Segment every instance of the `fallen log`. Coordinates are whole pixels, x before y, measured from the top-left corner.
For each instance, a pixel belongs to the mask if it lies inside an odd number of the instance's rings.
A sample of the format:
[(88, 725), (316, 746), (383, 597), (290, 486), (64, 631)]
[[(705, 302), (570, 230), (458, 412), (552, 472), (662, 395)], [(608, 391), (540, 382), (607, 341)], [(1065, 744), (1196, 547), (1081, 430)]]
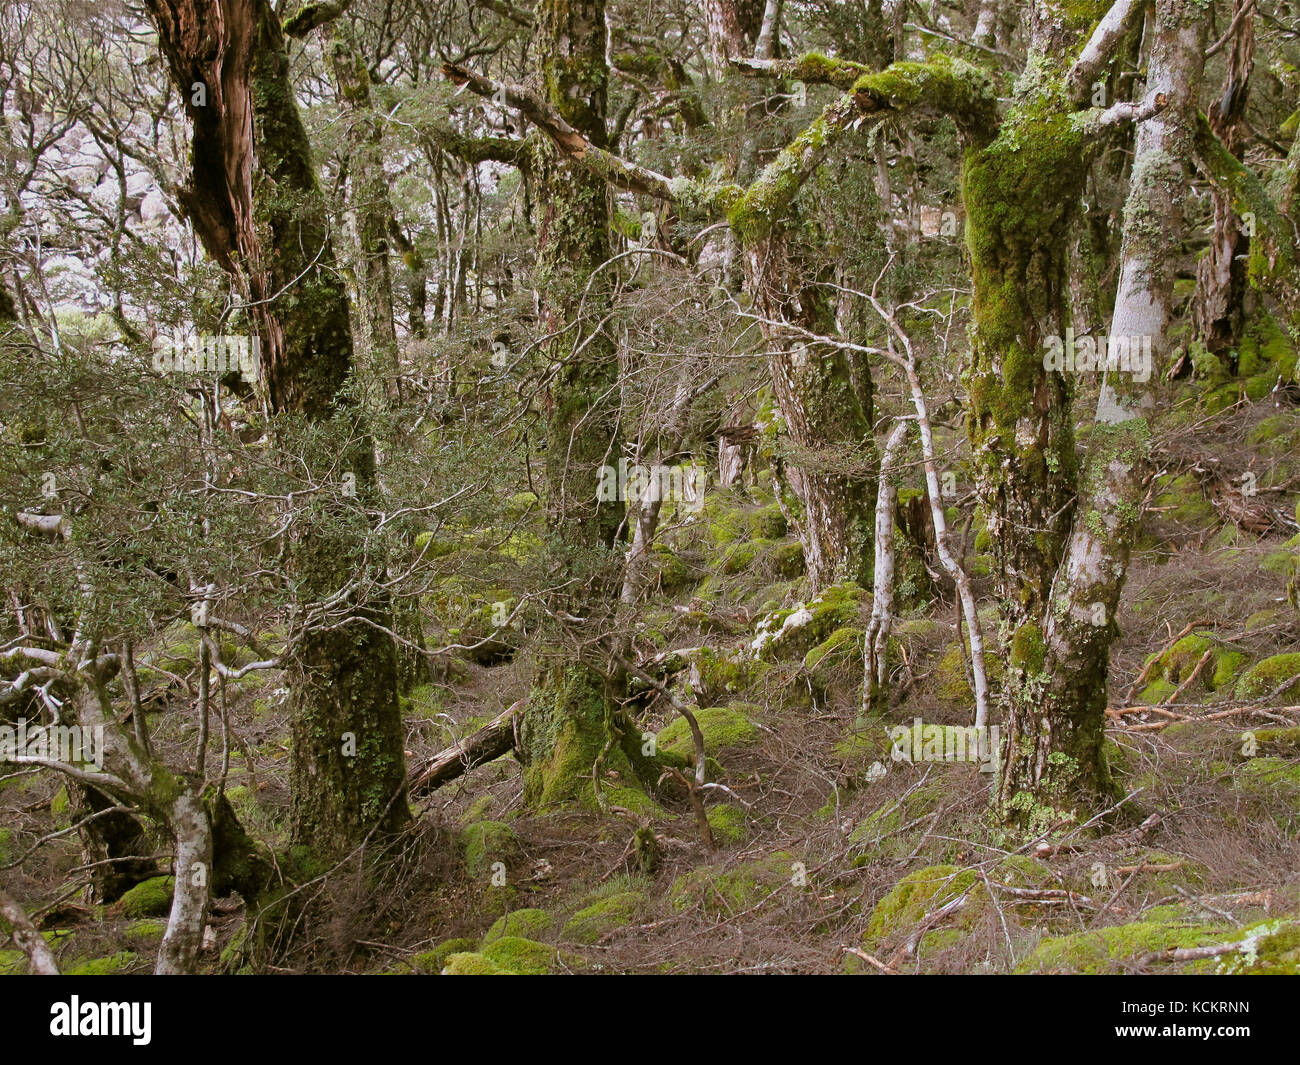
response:
[(440, 752), (408, 773), (408, 788), (412, 798), (418, 798), (461, 776), (473, 768), (511, 752), (515, 746), (515, 721), (526, 700), (519, 700), (487, 724), (472, 734)]

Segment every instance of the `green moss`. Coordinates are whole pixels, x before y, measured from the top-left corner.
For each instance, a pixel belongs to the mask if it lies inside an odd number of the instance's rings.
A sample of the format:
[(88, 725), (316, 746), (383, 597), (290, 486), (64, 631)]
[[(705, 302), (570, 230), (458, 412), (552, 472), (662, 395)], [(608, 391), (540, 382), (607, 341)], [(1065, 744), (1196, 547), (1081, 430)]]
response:
[(1153, 657), (1148, 657), (1143, 668), (1152, 667), (1148, 676), (1152, 681), (1140, 696), (1140, 701), (1147, 704), (1163, 701), (1189, 678), (1207, 651), (1212, 656), (1200, 670), (1193, 690), (1216, 691), (1232, 682), (1248, 658), (1245, 654), (1227, 649), (1210, 633), (1197, 631), (1184, 636), (1163, 652), (1152, 666)]
[(509, 825), (498, 821), (484, 820), (471, 825), (465, 829), (462, 838), (462, 846), (467, 870), (471, 876), (479, 876), (488, 872), (494, 863), (500, 861), (508, 865), (520, 853), (520, 842), (515, 830)]
[(764, 540), (753, 540), (747, 542), (735, 544), (729, 548), (723, 558), (720, 569), (723, 574), (734, 575), (748, 570), (754, 561), (771, 542)]
[(1214, 507), (1204, 496), (1200, 481), (1196, 474), (1188, 473), (1173, 477), (1165, 475), (1157, 479), (1157, 493), (1153, 505), (1162, 509), (1162, 518), (1184, 526), (1203, 528), (1213, 525), (1217, 519)]
[(828, 667), (851, 658), (861, 659), (862, 655), (864, 631), (860, 629), (851, 627), (844, 627), (834, 631), (827, 639), (808, 652), (804, 659), (804, 668), (810, 671), (816, 671), (819, 665), (824, 664)]
[(771, 550), (767, 560), (771, 573), (779, 579), (791, 580), (806, 574), (806, 563), (803, 544), (798, 541), (784, 544), (779, 544)]
[[(729, 749), (753, 745), (759, 737), (759, 730), (747, 715), (759, 709), (751, 704), (737, 703), (726, 707), (709, 707), (693, 711), (703, 737), (706, 754), (716, 756)], [(677, 716), (657, 734), (657, 749), (686, 759), (688, 763), (694, 760), (694, 740), (686, 717)]]
[(727, 804), (708, 807), (706, 814), (714, 840), (721, 845), (729, 845), (741, 842), (747, 835), (747, 820), (744, 811), (737, 807)]
[(695, 694), (702, 701), (722, 701), (728, 696), (738, 695), (760, 683), (771, 670), (770, 665), (724, 649), (701, 647), (690, 655), (690, 663), (699, 679)]
[(480, 953), (468, 952), (451, 954), (447, 957), (441, 975), (514, 975), (500, 967)]
[(119, 975), (137, 967), (141, 960), (138, 954), (128, 951), (101, 958), (79, 960), (63, 969), (64, 976), (104, 976)]
[(601, 808), (592, 781), (599, 779), (603, 788), (607, 773), (617, 773), (621, 788), (636, 788), (653, 777), (651, 761), (641, 754), (641, 738), (636, 729), (619, 717), (618, 708), (606, 698), (604, 681), (599, 675), (582, 666), (571, 664), (552, 666), (532, 692), (520, 728), (521, 747), (525, 753), (524, 798), (531, 807), (545, 807), (577, 800), (590, 806)]
[[(1250, 734), (1255, 740), (1255, 755), (1274, 756), (1285, 758), (1300, 758), (1300, 727), (1253, 729)], [(1233, 752), (1241, 758), (1252, 757), (1241, 753), (1242, 739), (1236, 736), (1231, 743)]]
[(1300, 764), (1284, 758), (1266, 756), (1250, 758), (1238, 767), (1234, 779), (1234, 785), (1238, 791), (1250, 797), (1266, 801), (1285, 800), (1295, 813), (1300, 813)]
[(1300, 923), (1290, 920), (1262, 922), (1244, 930), (1225, 928), (1225, 923), (1192, 923), (1181, 907), (1171, 906), (1154, 908), (1139, 921), (1044, 940), (1015, 968), (1017, 973), (1047, 973), (1100, 974), (1130, 971), (1133, 964), (1148, 954), (1177, 949), (1241, 943), (1240, 951), (1187, 963), (1159, 962), (1150, 963), (1162, 969), (1179, 963), (1185, 971), (1207, 973), (1295, 974), (1300, 960)]
[(1036, 675), (1042, 671), (1046, 655), (1046, 649), (1041, 629), (1031, 622), (1026, 622), (1018, 627), (1012, 638), (1008, 656), (1010, 663), (1015, 667), (1031, 675)]
[(161, 941), (166, 931), (166, 922), (159, 920), (141, 920), (132, 922), (123, 931), (123, 937), (126, 942), (136, 948), (142, 947), (157, 946)]
[[(1266, 658), (1249, 669), (1238, 682), (1235, 692), (1237, 698), (1243, 701), (1250, 701), (1264, 697), (1288, 679), (1300, 675), (1300, 653), (1286, 653)], [(1280, 697), (1293, 696), (1300, 691), (1300, 678), (1281, 693)]]
[(659, 587), (663, 593), (671, 595), (697, 582), (697, 577), (687, 565), (665, 545), (656, 541), (651, 550), (651, 557), (658, 575)]
[(526, 908), (512, 911), (495, 921), (485, 934), (481, 944), (486, 945), (506, 935), (532, 939), (547, 931), (553, 923), (554, 919), (547, 911), (536, 908)]
[(846, 582), (830, 586), (806, 604), (798, 604), (794, 608), (775, 611), (760, 619), (751, 647), (757, 656), (764, 659), (779, 657), (803, 657), (814, 647), (824, 642), (838, 629), (863, 625), (865, 605), (870, 596), (854, 582)]
[(1209, 683), (1211, 690), (1216, 691), (1231, 686), (1233, 682), (1249, 660), (1249, 656), (1242, 652), (1230, 651), (1222, 651), (1214, 660), (1214, 670)]
[(789, 853), (781, 852), (759, 860), (745, 863), (728, 870), (712, 866), (701, 867), (676, 879), (668, 893), (669, 906), (676, 913), (698, 906), (709, 913), (731, 916), (750, 908), (784, 888), (805, 890), (794, 885), (796, 859)]
[(174, 883), (174, 878), (167, 876), (153, 878), (136, 885), (123, 894), (117, 904), (123, 914), (130, 918), (140, 918), (164, 916), (170, 912)]
[(485, 959), (504, 973), (519, 975), (545, 975), (571, 959), (562, 959), (556, 948), (533, 940), (517, 936), (504, 936), (483, 947), (479, 952)]
[(608, 895), (577, 911), (564, 927), (564, 938), (580, 943), (594, 944), (607, 934), (631, 923), (646, 903), (646, 897), (643, 892), (628, 890)]
[(869, 953), (904, 933), (910, 934), (929, 914), (963, 896), (967, 896), (967, 904), (955, 908), (947, 926), (968, 929), (978, 908), (970, 903), (986, 897), (986, 893), (975, 872), (951, 866), (933, 866), (912, 873), (903, 878), (875, 907), (863, 936), (863, 943)]
[(453, 954), (473, 952), (476, 945), (474, 940), (462, 937), (447, 940), (431, 950), (416, 954), (401, 968), (400, 972), (424, 975), (435, 975), (440, 974)]

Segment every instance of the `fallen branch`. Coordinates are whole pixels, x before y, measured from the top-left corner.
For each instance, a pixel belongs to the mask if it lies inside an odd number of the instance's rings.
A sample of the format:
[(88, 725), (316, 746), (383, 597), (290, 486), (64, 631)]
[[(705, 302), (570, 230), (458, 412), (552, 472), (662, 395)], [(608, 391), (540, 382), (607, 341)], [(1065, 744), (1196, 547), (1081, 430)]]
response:
[(519, 700), (479, 730), (435, 755), (421, 766), (408, 774), (408, 789), (413, 798), (422, 796), (463, 775), (473, 768), (509, 753), (515, 746), (514, 722), (524, 705), (525, 700)]
[(845, 952), (852, 954), (864, 960), (876, 968), (883, 973), (890, 975), (900, 975), (899, 971), (858, 948), (845, 946), (841, 949)]

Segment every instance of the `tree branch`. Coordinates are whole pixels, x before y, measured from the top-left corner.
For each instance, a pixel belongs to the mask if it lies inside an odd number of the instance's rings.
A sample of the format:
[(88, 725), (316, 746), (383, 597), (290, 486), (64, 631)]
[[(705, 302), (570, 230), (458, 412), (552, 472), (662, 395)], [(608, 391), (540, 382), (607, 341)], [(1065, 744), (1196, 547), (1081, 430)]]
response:
[(442, 68), (445, 76), (455, 84), (466, 88), (482, 97), (503, 101), (518, 110), (549, 137), (561, 151), (570, 157), (585, 164), (619, 188), (671, 201), (679, 198), (682, 189), (674, 189), (672, 179), (621, 158), (591, 143), (556, 111), (528, 89), (518, 85), (498, 82), (454, 63), (445, 63)]
[(61, 975), (56, 960), (50, 947), (31, 921), (23, 907), (7, 893), (0, 891), (0, 914), (12, 927), (11, 935), (15, 943), (28, 957), (32, 973), (38, 975)]
[(283, 23), (283, 31), (287, 36), (297, 39), (302, 39), (318, 27), (333, 21), (346, 12), (353, 0), (321, 0), (320, 2), (309, 4)]
[(1108, 62), (1117, 46), (1144, 12), (1146, 6), (1136, 0), (1116, 0), (1097, 26), (1067, 75), (1066, 86), (1070, 99), (1076, 103), (1081, 103), (1088, 98), (1091, 85)]

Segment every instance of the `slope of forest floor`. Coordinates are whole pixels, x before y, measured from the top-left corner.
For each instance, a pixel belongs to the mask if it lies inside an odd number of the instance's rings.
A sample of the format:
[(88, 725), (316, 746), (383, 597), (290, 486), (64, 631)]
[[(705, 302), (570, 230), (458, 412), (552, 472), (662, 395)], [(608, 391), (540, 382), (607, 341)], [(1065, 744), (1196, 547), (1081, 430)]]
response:
[[(861, 642), (871, 595), (851, 584), (806, 597), (800, 553), (762, 472), (735, 490), (710, 492), (700, 513), (671, 517), (656, 549), (657, 583), (640, 616), (635, 651), (645, 668), (698, 703), (712, 785), (704, 795), (715, 847), (705, 846), (682, 785), (669, 778), (653, 800), (526, 811), (519, 767), (509, 756), (478, 768), (424, 800), (405, 855), (379, 884), (346, 866), (315, 885), (335, 918), (314, 928), (289, 962), (294, 968), (396, 973), (667, 972), (1300, 972), (1300, 679), (1300, 615), (1286, 597), (1297, 549), (1295, 504), (1300, 485), (1300, 414), (1271, 364), (1233, 380), (1199, 372), (1160, 427), (1161, 469), (1118, 619), (1123, 636), (1114, 653), (1108, 754), (1120, 797), (1108, 815), (1064, 835), (1029, 841), (1007, 839), (988, 815), (989, 774), (970, 762), (896, 760), (888, 729), (913, 723), (969, 725), (974, 707), (953, 596), (917, 544), (903, 545), (888, 710), (860, 716)], [(254, 673), (225, 692), (233, 737), (228, 794), (248, 831), (280, 854), (287, 848), (289, 727), (282, 681)], [(69, 972), (148, 972), (162, 932), (171, 889), (160, 875), (108, 907), (86, 906), (75, 893), (36, 916)], [(405, 707), (411, 760), (429, 757), (527, 695), (534, 667), (527, 655), (495, 654), (475, 662), (446, 657), (441, 681), (416, 688)], [(29, 774), (0, 787), (0, 863), (16, 859), (35, 839), (68, 826), (68, 792), (48, 775)], [(164, 683), (154, 704), (164, 744), (191, 745), (190, 725), (167, 731), (164, 712), (195, 663), (194, 629), (178, 623), (147, 659)], [(633, 711), (642, 730), (684, 765), (692, 745), (683, 721), (652, 688), (634, 686)], [(248, 916), (237, 899), (217, 900), (206, 959), (209, 969), (238, 969)], [(957, 495), (948, 513), (984, 604), (992, 603), (986, 542), (970, 499)], [(17, 892), (60, 879), (83, 861), (75, 834), (66, 834), (14, 872)], [(1002, 669), (994, 609), (983, 610), (993, 680)], [(0, 971), (24, 969), (21, 954), (0, 952)], [(653, 856), (634, 843), (651, 831)]]

